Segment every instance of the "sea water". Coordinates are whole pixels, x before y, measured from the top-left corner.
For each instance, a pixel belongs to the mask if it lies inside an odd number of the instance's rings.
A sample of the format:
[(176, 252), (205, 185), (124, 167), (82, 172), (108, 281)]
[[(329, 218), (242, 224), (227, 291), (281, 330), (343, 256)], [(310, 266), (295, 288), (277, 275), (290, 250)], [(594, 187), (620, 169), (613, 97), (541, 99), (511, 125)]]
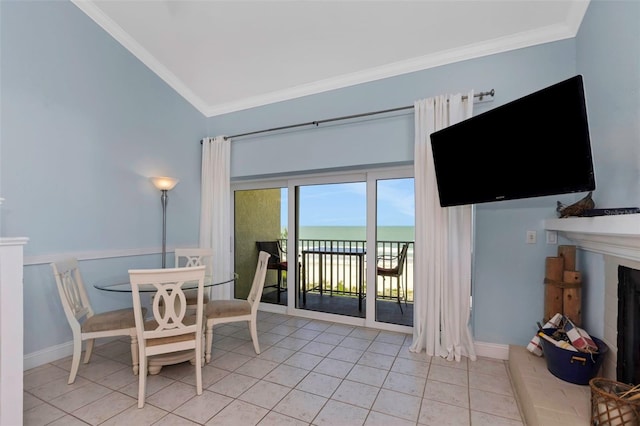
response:
[[(308, 240), (345, 240), (366, 241), (366, 227), (362, 226), (302, 226), (299, 232), (299, 239)], [(377, 228), (377, 237), (378, 241), (388, 241), (397, 242), (414, 241), (415, 235), (415, 228), (412, 226), (382, 226)]]

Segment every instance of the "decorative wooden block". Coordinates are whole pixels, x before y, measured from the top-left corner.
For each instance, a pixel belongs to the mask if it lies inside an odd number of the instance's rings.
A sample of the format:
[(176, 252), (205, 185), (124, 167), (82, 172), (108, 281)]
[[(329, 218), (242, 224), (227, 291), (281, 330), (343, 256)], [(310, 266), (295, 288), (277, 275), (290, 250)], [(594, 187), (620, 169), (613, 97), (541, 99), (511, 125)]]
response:
[(569, 271), (565, 270), (563, 276), (563, 314), (571, 320), (576, 326), (581, 327), (581, 293), (582, 279), (580, 271)]
[(558, 248), (558, 257), (564, 258), (564, 270), (571, 271), (576, 271), (576, 245), (559, 245)]
[(547, 257), (545, 263), (545, 288), (544, 311), (544, 315), (543, 322), (547, 322), (551, 318), (557, 313), (563, 313), (563, 289), (561, 285), (563, 277), (564, 267), (564, 257)]

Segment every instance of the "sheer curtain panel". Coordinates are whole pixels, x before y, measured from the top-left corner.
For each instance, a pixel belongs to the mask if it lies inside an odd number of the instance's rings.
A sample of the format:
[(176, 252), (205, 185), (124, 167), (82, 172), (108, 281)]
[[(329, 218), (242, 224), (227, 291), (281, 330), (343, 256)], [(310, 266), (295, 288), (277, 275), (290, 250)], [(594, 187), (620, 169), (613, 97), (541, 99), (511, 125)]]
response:
[[(202, 142), (201, 198), (200, 235), (200, 248), (213, 248), (212, 272), (214, 280), (222, 280), (231, 275), (230, 191), (230, 140), (222, 136), (212, 138), (204, 138)], [(211, 289), (211, 299), (231, 299), (231, 283), (223, 286), (216, 286)]]
[(472, 226), (471, 206), (440, 207), (430, 139), (431, 133), (471, 117), (473, 109), (473, 90), (463, 99), (462, 95), (443, 95), (418, 101), (414, 103), (415, 123), (415, 200), (416, 206), (414, 278), (415, 293), (413, 341), (410, 350), (414, 352), (425, 350), (428, 355), (459, 361), (465, 355), (472, 360), (476, 359), (469, 323), (470, 316), (471, 276), (471, 248)]

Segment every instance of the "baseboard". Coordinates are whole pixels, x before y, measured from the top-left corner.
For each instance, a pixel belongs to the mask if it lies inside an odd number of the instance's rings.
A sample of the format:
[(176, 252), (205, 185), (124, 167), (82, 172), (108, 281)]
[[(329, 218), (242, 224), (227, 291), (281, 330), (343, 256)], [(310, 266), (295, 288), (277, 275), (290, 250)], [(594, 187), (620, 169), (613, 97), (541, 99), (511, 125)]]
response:
[[(73, 353), (73, 341), (69, 341), (62, 344), (56, 345), (25, 355), (23, 362), (23, 369), (24, 371), (71, 356)], [(105, 337), (95, 340), (95, 344), (94, 349), (100, 346), (119, 339), (118, 335), (113, 337)], [(83, 342), (83, 352), (85, 347), (86, 342)]]
[(509, 345), (504, 345), (491, 343), (481, 342), (476, 341), (474, 344), (475, 351), (477, 356), (505, 360), (509, 360)]
[(23, 364), (23, 368), (25, 371), (72, 355), (73, 351), (73, 340), (65, 343), (53, 346), (25, 355)]

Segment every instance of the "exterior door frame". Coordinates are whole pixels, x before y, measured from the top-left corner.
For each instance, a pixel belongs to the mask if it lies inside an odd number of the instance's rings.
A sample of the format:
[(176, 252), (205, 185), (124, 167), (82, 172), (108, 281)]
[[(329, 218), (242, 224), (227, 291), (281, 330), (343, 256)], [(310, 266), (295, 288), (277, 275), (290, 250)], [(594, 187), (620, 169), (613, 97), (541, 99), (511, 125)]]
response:
[[(367, 225), (366, 236), (367, 246), (376, 247), (376, 181), (382, 179), (405, 178), (413, 177), (413, 165), (396, 167), (374, 168), (366, 170), (302, 174), (250, 180), (232, 181), (231, 186), (232, 193), (241, 190), (254, 190), (276, 188), (287, 188), (288, 192), (288, 236), (287, 247), (296, 247), (297, 235), (296, 213), (297, 193), (297, 187), (306, 185), (333, 184), (356, 182), (366, 182), (366, 221)], [(260, 309), (267, 312), (281, 313), (316, 320), (334, 322), (349, 325), (370, 327), (375, 329), (407, 333), (412, 333), (413, 328), (400, 325), (379, 322), (375, 321), (375, 296), (376, 286), (367, 286), (365, 304), (366, 302), (366, 318), (358, 318), (334, 314), (311, 311), (296, 308), (296, 291), (287, 291), (287, 306), (264, 303), (260, 303)], [(287, 277), (295, 277), (295, 289), (299, 287), (299, 267), (298, 262), (288, 262)], [(234, 205), (235, 197), (231, 196), (231, 237), (235, 238)], [(369, 267), (366, 273), (367, 282), (376, 282), (375, 268)], [(375, 251), (368, 251), (366, 261), (368, 265), (375, 265), (376, 261)], [(232, 258), (235, 262), (235, 253), (232, 251)]]

